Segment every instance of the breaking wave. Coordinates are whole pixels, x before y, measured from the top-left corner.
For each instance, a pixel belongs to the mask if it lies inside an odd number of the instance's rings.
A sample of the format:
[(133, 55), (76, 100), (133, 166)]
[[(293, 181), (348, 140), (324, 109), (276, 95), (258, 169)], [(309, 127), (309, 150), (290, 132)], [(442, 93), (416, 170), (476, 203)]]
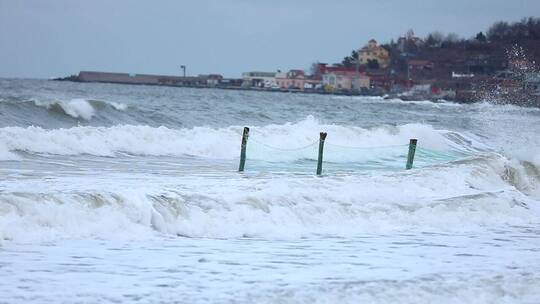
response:
[(35, 99), (29, 100), (20, 100), (14, 97), (12, 101), (3, 99), (0, 102), (5, 106), (15, 107), (13, 114), (19, 115), (23, 113), (20, 112), (27, 112), (37, 108), (45, 108), (49, 113), (54, 114), (65, 115), (77, 119), (81, 119), (87, 121), (91, 120), (99, 111), (113, 110), (114, 111), (123, 111), (127, 110), (128, 106), (122, 103), (98, 100), (78, 98), (66, 100), (39, 100)]
[[(362, 234), (416, 231), (458, 232), (491, 229), (504, 225), (529, 226), (537, 225), (540, 218), (539, 193), (526, 192), (539, 185), (537, 178), (534, 185), (530, 176), (504, 158), (492, 156), (471, 164), (466, 162), (456, 165), (395, 174), (354, 175), (343, 177), (327, 177), (323, 179), (312, 177), (290, 177), (263, 179), (229, 178), (183, 179), (176, 185), (131, 184), (127, 187), (114, 185), (109, 189), (83, 189), (79, 185), (73, 191), (29, 190), (0, 193), (0, 238), (19, 241), (41, 241), (61, 238), (114, 237), (135, 238), (150, 237), (156, 233), (176, 236), (229, 238), (244, 237), (296, 238), (316, 234), (347, 236)], [(522, 192), (519, 187), (530, 187)]]
[(112, 108), (119, 111), (123, 111), (127, 109), (127, 105), (120, 103), (102, 101), (98, 100), (76, 99), (72, 99), (68, 101), (33, 101), (36, 106), (45, 108), (48, 110), (66, 114), (74, 118), (81, 118), (85, 120), (90, 120), (95, 114), (96, 110), (108, 107)]
[[(326, 164), (364, 161), (378, 157), (387, 162), (399, 156), (400, 170), (388, 171), (366, 170), (352, 174), (332, 175), (321, 178), (305, 175), (284, 174), (277, 178), (262, 175), (250, 178), (229, 172), (201, 177), (190, 175), (144, 174), (142, 180), (127, 178), (135, 172), (120, 172), (63, 178), (60, 173), (53, 182), (35, 180), (24, 190), (16, 182), (11, 186), (0, 185), (0, 239), (31, 242), (62, 238), (111, 237), (150, 237), (159, 234), (193, 237), (300, 237), (313, 234), (347, 235), (415, 230), (426, 231), (454, 231), (488, 229), (501, 225), (538, 226), (540, 210), (540, 157), (533, 152), (516, 157), (497, 153), (474, 135), (435, 128), (427, 124), (384, 125), (368, 128), (322, 123), (310, 116), (296, 123), (252, 127), (248, 143), (248, 159), (297, 163), (306, 159), (316, 160), (319, 131), (329, 132), (325, 147)], [(129, 125), (118, 125), (111, 127), (80, 126), (64, 129), (45, 129), (38, 127), (0, 127), (0, 158), (6, 160), (25, 160), (29, 154), (79, 155), (84, 154), (105, 156), (112, 161), (124, 161), (125, 154), (180, 157), (195, 156), (204, 159), (237, 160), (243, 126), (219, 128), (201, 127), (179, 129)], [(433, 157), (434, 150), (465, 155), (418, 170), (406, 171), (402, 168), (409, 138), (419, 139), (418, 159)]]
[[(242, 126), (234, 126), (223, 128), (200, 127), (179, 129), (129, 125), (118, 125), (110, 127), (101, 127), (81, 126), (64, 129), (45, 129), (38, 127), (10, 127), (0, 128), (0, 147), (4, 146), (7, 151), (12, 153), (18, 151), (64, 155), (89, 154), (99, 156), (114, 156), (118, 153), (125, 153), (137, 155), (176, 156), (191, 156), (222, 159), (233, 159), (238, 157)], [(458, 151), (478, 151), (488, 148), (471, 135), (444, 130), (438, 130), (427, 124), (409, 124), (398, 126), (384, 125), (372, 128), (322, 124), (310, 116), (299, 122), (280, 125), (270, 125), (252, 128), (249, 139), (248, 149), (250, 158), (272, 161), (307, 159), (313, 158), (318, 145), (319, 131), (328, 132), (327, 149), (334, 149), (337, 153), (328, 153), (327, 161), (355, 161), (354, 155), (380, 154), (379, 148), (398, 147), (399, 153), (405, 151), (410, 138), (417, 138), (423, 147), (431, 149)], [(362, 154), (354, 149), (363, 150)]]

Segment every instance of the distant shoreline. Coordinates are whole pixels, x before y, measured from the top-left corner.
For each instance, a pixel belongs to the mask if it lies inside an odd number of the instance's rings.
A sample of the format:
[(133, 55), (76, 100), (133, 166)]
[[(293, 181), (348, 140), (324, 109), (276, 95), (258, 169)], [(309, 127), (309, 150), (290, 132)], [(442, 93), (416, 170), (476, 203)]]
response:
[[(379, 97), (386, 99), (396, 99), (404, 101), (427, 101), (437, 102), (442, 100), (465, 104), (470, 104), (487, 100), (491, 100), (492, 96), (487, 92), (471, 90), (462, 90), (454, 98), (442, 98), (420, 92), (408, 92), (404, 94), (390, 93), (373, 93), (369, 91), (327, 91), (319, 89), (292, 89), (240, 86), (241, 79), (224, 79), (222, 83), (214, 81), (211, 86), (208, 75), (204, 76), (189, 77), (158, 75), (120, 73), (92, 72), (81, 72), (80, 74), (61, 78), (53, 78), (48, 80), (57, 81), (65, 81), (83, 83), (102, 83), (128, 85), (138, 85), (185, 88), (212, 89), (246, 91), (268, 92), (302, 94), (330, 95), (335, 96), (356, 96)], [(498, 94), (492, 98), (494, 102), (501, 104), (511, 104), (530, 107), (540, 107), (540, 95), (529, 94), (522, 92), (514, 92), (510, 93)], [(235, 83), (235, 85), (226, 85), (227, 82)]]
[[(90, 81), (82, 79), (79, 76), (73, 75), (68, 77), (58, 78), (53, 78), (48, 80), (55, 81), (65, 81), (81, 83), (99, 83), (112, 84), (145, 86), (168, 87), (185, 88), (208, 89), (233, 90), (242, 91), (272, 92), (281, 93), (303, 94), (320, 95), (347, 96), (359, 96), (376, 97), (398, 99), (405, 101), (410, 101), (416, 97), (418, 101), (426, 100), (435, 101), (435, 102), (440, 100), (418, 95), (416, 96), (412, 95), (405, 97), (394, 94), (367, 94), (363, 92), (353, 91), (336, 91), (330, 92), (322, 90), (309, 90), (273, 88), (243, 87), (245, 86), (205, 85), (196, 85), (176, 84), (164, 82), (139, 82), (96, 80)], [(182, 77), (156, 75), (151, 75), (157, 78), (169, 77), (182, 78)], [(471, 103), (471, 101), (448, 100), (450, 101), (460, 103)]]

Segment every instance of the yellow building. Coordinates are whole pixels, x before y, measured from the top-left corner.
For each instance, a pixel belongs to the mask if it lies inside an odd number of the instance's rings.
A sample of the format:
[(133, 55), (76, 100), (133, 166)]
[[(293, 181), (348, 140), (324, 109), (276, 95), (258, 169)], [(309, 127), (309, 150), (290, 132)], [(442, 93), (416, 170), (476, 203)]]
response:
[(377, 40), (371, 39), (366, 46), (365, 46), (358, 51), (359, 61), (361, 65), (366, 65), (372, 60), (377, 60), (378, 64), (379, 64), (380, 68), (387, 68), (390, 64), (390, 56), (388, 51), (382, 47), (377, 45)]

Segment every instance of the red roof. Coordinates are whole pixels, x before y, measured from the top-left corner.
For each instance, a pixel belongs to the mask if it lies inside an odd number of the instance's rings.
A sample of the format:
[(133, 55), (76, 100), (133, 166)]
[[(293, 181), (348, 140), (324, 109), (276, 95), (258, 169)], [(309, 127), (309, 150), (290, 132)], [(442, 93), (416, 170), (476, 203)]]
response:
[(347, 76), (351, 76), (352, 77), (358, 75), (365, 75), (364, 73), (360, 73), (355, 71), (354, 69), (353, 71), (347, 70), (340, 70), (336, 71), (329, 71), (326, 73), (333, 73), (337, 75)]

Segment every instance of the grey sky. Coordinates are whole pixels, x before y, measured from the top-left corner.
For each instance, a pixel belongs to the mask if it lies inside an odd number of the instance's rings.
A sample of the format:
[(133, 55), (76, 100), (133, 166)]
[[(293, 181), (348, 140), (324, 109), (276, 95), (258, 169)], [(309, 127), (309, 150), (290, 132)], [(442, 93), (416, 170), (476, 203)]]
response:
[(0, 0), (0, 77), (35, 77), (44, 78), (78, 73), (79, 70), (92, 70), (143, 73), (180, 74), (180, 64), (188, 65), (188, 74), (217, 73), (233, 77), (240, 76), (241, 71), (308, 68), (312, 61), (336, 62), (371, 38), (384, 42), (403, 34), (411, 27), (420, 37), (431, 31), (455, 32), (462, 36), (469, 37), (499, 20), (515, 21), (528, 16), (539, 16), (540, 0), (454, 0), (450, 1), (392, 0), (361, 1), (277, 0), (260, 1), (254, 0), (140, 1), (82, 0)]

